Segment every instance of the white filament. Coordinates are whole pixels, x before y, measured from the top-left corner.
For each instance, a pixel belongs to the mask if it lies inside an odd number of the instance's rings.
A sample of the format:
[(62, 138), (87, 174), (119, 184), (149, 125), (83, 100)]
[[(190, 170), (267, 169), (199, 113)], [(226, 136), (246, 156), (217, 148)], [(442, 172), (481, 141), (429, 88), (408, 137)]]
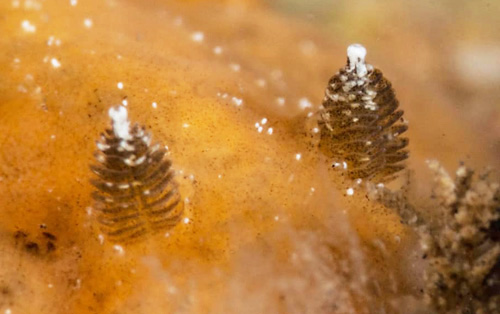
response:
[(365, 76), (367, 73), (367, 68), (365, 63), (365, 59), (367, 51), (365, 47), (359, 44), (353, 44), (347, 47), (347, 53), (349, 61), (349, 70), (356, 70), (357, 75), (361, 77)]
[(117, 109), (113, 108), (113, 107), (109, 109), (109, 115), (113, 122), (113, 131), (117, 137), (124, 140), (128, 140), (133, 139), (129, 131), (130, 126), (130, 122), (128, 120), (128, 113), (126, 108), (120, 105)]

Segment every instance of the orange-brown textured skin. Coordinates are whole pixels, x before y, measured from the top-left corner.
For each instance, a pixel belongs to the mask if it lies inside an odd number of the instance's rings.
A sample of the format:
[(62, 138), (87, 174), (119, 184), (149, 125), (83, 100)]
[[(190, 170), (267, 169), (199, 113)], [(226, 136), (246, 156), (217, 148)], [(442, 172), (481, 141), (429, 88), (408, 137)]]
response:
[[(345, 48), (335, 41), (335, 36), (319, 32), (312, 26), (275, 13), (251, 1), (212, 3), (197, 1), (173, 3), (169, 1), (79, 1), (74, 8), (69, 1), (40, 1), (41, 8), (14, 8), (11, 1), (0, 2), (0, 231), (0, 281), (12, 291), (0, 304), (2, 311), (9, 308), (15, 313), (166, 313), (178, 311), (205, 313), (224, 303), (225, 287), (233, 269), (245, 269), (253, 260), (242, 261), (235, 258), (245, 245), (257, 245), (257, 254), (266, 250), (263, 239), (281, 230), (314, 230), (326, 236), (329, 231), (316, 225), (332, 219), (345, 239), (358, 239), (366, 248), (364, 261), (372, 267), (383, 288), (387, 271), (406, 269), (401, 257), (413, 244), (397, 217), (386, 209), (368, 203), (359, 192), (348, 198), (338, 187), (345, 184), (339, 176), (328, 171), (330, 161), (309, 146), (304, 124), (306, 112), (318, 110), (328, 78), (345, 60)], [(167, 235), (156, 236), (138, 245), (127, 247), (123, 256), (107, 242), (100, 244), (92, 208), (89, 164), (98, 134), (108, 126), (107, 108), (121, 103), (126, 97), (131, 121), (146, 125), (156, 139), (168, 145), (175, 168), (179, 171), (180, 192), (187, 201), (184, 215), (190, 220), (178, 226)], [(421, 169), (425, 158), (433, 157), (450, 166), (465, 155), (479, 164), (494, 160), (474, 133), (448, 107), (439, 105), (441, 95), (423, 93), (413, 82), (391, 80), (410, 124), (411, 152), (410, 167)], [(56, 249), (53, 253), (32, 255), (13, 239), (16, 230), (24, 230), (32, 240), (43, 244), (40, 233), (46, 230), (57, 236)], [(401, 295), (416, 289), (406, 284), (406, 275), (397, 281)], [(304, 53), (299, 47), (304, 40), (315, 42), (314, 54)], [(37, 26), (34, 33), (26, 33), (20, 25), (24, 19)], [(301, 98), (307, 98), (313, 106), (305, 111), (298, 106)], [(290, 254), (285, 247), (274, 246), (278, 256), (286, 257)], [(204, 41), (195, 43), (191, 36), (198, 31), (204, 32)], [(46, 45), (50, 35), (60, 39), (61, 46)], [(268, 120), (260, 134), (254, 124), (264, 118)], [(62, 66), (54, 69), (50, 58), (56, 58)], [(86, 28), (83, 21), (92, 18), (92, 28)], [(222, 55), (213, 54), (216, 46), (223, 47)], [(287, 99), (282, 107), (276, 102), (279, 96)], [(384, 242), (384, 254), (374, 243)], [(123, 82), (125, 88), (117, 89), (117, 82)], [(392, 69), (383, 69), (389, 78)]]

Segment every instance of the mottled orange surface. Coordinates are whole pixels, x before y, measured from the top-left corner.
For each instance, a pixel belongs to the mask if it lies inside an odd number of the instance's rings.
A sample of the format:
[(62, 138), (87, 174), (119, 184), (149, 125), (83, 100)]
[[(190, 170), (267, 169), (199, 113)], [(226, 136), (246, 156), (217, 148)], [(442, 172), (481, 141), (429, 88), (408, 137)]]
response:
[[(419, 264), (415, 262), (413, 239), (391, 211), (369, 203), (360, 193), (345, 196), (346, 182), (330, 170), (329, 162), (311, 146), (313, 119), (305, 116), (318, 109), (327, 80), (345, 61), (345, 46), (335, 41), (335, 35), (318, 31), (313, 25), (279, 14), (255, 2), (155, 1), (79, 1), (75, 7), (68, 1), (31, 1), (0, 2), (0, 251), (0, 310), (15, 313), (273, 313), (351, 311), (361, 313), (390, 304), (418, 291)], [(109, 126), (107, 109), (127, 99), (130, 120), (146, 125), (155, 139), (169, 146), (186, 206), (185, 221), (169, 232), (132, 246), (124, 245), (123, 255), (108, 242), (100, 243), (92, 206), (89, 165), (99, 133)], [(492, 164), (496, 161), (481, 138), (447, 106), (442, 106), (439, 92), (422, 92), (417, 83), (404, 78), (392, 81), (410, 121), (410, 167), (417, 169), (416, 184), (426, 185), (423, 159), (437, 158), (450, 167), (465, 156), (475, 164)], [(56, 250), (47, 252), (44, 231), (55, 235)], [(387, 77), (403, 65), (385, 62)], [(26, 241), (39, 244), (38, 254), (26, 250)], [(378, 65), (368, 45), (368, 62)], [(14, 238), (20, 229), (27, 237)]]

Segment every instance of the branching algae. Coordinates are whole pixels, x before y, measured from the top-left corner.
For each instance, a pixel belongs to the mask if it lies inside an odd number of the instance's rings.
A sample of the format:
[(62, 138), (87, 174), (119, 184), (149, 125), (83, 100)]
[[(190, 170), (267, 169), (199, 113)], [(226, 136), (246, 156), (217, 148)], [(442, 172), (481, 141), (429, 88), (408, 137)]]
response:
[(435, 175), (435, 184), (434, 193), (439, 205), (435, 208), (438, 218), (434, 221), (429, 221), (419, 228), (419, 232), (424, 253), (424, 258), (429, 260), (429, 267), (426, 272), (426, 299), (436, 308), (443, 311), (460, 309), (464, 313), (498, 313), (500, 309), (500, 297), (499, 293), (500, 285), (499, 275), (500, 259), (500, 242), (498, 236), (498, 223), (500, 219), (500, 185), (490, 180), (487, 174), (477, 175), (470, 169), (462, 165), (456, 172), (456, 177), (452, 178), (437, 161), (430, 161), (429, 166)]

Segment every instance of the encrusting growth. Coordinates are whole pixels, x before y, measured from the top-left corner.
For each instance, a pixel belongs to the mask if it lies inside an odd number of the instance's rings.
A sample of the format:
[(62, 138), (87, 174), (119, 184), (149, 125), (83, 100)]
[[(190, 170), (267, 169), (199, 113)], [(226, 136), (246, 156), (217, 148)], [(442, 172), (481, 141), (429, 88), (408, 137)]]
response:
[(358, 44), (353, 44), (347, 49), (348, 56), (347, 65), (331, 78), (326, 89), (318, 124), (321, 131), (320, 148), (327, 156), (331, 157), (337, 162), (346, 162), (348, 176), (352, 179), (368, 179), (378, 183), (391, 180), (396, 172), (402, 170), (405, 166), (400, 162), (408, 158), (408, 151), (403, 150), (408, 144), (408, 139), (399, 136), (408, 129), (407, 123), (402, 119), (403, 111), (397, 111), (399, 104), (390, 83), (383, 75), (381, 71), (365, 63), (366, 49)]
[(112, 129), (107, 129), (97, 144), (98, 149), (94, 155), (99, 165), (91, 165), (91, 169), (99, 178), (90, 181), (98, 189), (93, 194), (99, 214), (98, 219), (102, 230), (112, 242), (128, 242), (145, 235), (167, 230), (175, 226), (179, 221), (183, 212), (184, 206), (174, 178), (174, 172), (171, 168), (171, 162), (166, 156), (166, 149), (158, 143), (151, 145), (151, 136), (144, 128), (136, 124), (131, 127), (127, 117), (127, 111), (125, 107), (121, 107), (109, 109), (109, 115), (112, 120)]

